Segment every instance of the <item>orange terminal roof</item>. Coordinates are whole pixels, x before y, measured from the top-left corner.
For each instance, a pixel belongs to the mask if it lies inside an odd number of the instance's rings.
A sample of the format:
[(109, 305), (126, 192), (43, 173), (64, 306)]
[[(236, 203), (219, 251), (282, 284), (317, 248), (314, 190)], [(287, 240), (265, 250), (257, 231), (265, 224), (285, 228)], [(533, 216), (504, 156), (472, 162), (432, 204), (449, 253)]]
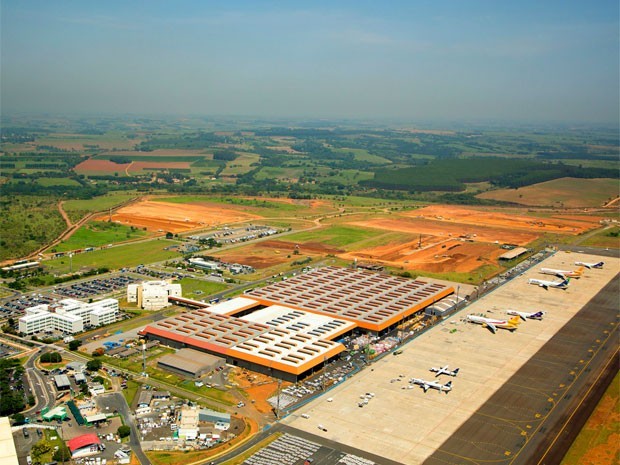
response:
[(254, 298), (264, 305), (280, 304), (310, 312), (328, 315), (354, 322), (360, 327), (369, 330), (379, 332), (454, 292), (454, 288), (444, 284), (404, 278), (363, 270), (351, 269), (331, 266), (323, 268), (252, 291), (246, 297)]

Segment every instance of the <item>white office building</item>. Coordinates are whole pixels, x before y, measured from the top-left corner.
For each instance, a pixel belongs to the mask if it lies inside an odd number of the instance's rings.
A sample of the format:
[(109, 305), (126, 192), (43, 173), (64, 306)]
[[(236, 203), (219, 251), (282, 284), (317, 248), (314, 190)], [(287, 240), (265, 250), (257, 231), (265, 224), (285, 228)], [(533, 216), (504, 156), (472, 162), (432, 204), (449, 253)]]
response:
[(25, 309), (26, 315), (19, 319), (19, 332), (26, 334), (33, 334), (43, 331), (59, 331), (69, 334), (83, 332), (86, 325), (99, 326), (111, 323), (117, 320), (119, 308), (117, 299), (105, 299), (99, 302), (85, 303), (72, 299), (64, 299), (56, 304), (50, 305), (43, 304)]
[(127, 301), (130, 303), (137, 303), (140, 308), (147, 310), (158, 310), (166, 307), (170, 305), (168, 301), (169, 296), (182, 297), (182, 288), (180, 284), (173, 284), (166, 281), (146, 281), (139, 284), (129, 284), (127, 290)]

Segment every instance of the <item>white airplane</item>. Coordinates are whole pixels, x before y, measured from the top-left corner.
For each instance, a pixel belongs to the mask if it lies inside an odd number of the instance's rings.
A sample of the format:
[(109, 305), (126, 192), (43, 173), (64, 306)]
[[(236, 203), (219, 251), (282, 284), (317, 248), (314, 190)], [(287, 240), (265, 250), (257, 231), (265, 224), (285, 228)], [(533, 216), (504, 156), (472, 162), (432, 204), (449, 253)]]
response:
[(436, 389), (440, 392), (446, 392), (446, 394), (453, 389), (452, 388), (451, 381), (445, 384), (440, 383), (436, 381), (427, 381), (423, 379), (413, 378), (409, 382), (414, 385), (418, 385), (423, 388), (425, 393), (429, 388)]
[(478, 324), (480, 324), (488, 328), (491, 332), (496, 333), (497, 328), (506, 329), (512, 332), (516, 330), (519, 323), (520, 323), (518, 315), (508, 320), (503, 319), (499, 319), (489, 318), (477, 315), (470, 314), (466, 316), (467, 321)]
[(540, 271), (541, 273), (546, 274), (554, 275), (563, 279), (568, 277), (573, 278), (580, 278), (582, 275), (584, 270), (584, 266), (580, 266), (577, 270), (562, 270), (546, 268), (541, 268)]
[(534, 284), (544, 288), (546, 291), (551, 287), (566, 290), (569, 284), (570, 278), (566, 278), (560, 282), (554, 281), (550, 281), (535, 279), (529, 279), (528, 282), (530, 284)]
[(507, 310), (506, 314), (513, 316), (517, 316), (521, 318), (524, 322), (527, 319), (543, 320), (542, 319), (544, 315), (546, 313), (542, 311), (534, 312), (522, 312), (514, 310)]
[(459, 369), (459, 368), (453, 369), (455, 370), (450, 370), (448, 369), (449, 365), (447, 365), (443, 367), (434, 367), (430, 368), (430, 371), (436, 373), (435, 377), (437, 377), (443, 374), (445, 374), (453, 377), (457, 376)]
[(595, 268), (598, 269), (602, 269), (604, 265), (604, 262), (590, 263), (576, 261), (575, 264), (577, 266), (583, 266), (589, 269)]

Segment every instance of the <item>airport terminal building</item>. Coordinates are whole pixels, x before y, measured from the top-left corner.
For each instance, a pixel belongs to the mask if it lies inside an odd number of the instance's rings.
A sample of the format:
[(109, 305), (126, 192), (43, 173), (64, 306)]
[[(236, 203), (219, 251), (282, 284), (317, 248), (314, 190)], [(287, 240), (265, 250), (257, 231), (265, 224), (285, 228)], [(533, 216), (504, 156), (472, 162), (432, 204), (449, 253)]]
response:
[(452, 287), (443, 284), (392, 276), (364, 270), (335, 267), (326, 267), (250, 292), (244, 296), (153, 323), (145, 328), (141, 334), (148, 339), (154, 339), (175, 348), (190, 348), (225, 358), (227, 363), (294, 382), (305, 377), (345, 350), (345, 346), (335, 341), (347, 334), (367, 332), (380, 335), (392, 330), (398, 325), (454, 291)]

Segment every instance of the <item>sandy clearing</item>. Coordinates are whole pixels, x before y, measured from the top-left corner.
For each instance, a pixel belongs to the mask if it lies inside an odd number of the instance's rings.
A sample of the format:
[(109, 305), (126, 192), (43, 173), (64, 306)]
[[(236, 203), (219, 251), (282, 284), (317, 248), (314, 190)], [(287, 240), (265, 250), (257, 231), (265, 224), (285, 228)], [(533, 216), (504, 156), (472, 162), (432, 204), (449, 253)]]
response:
[[(112, 215), (112, 220), (125, 224), (142, 228), (152, 231), (177, 233), (201, 228), (212, 227), (225, 224), (254, 220), (262, 217), (236, 209), (212, 204), (208, 205), (202, 204), (180, 204), (145, 200), (120, 209)], [(102, 220), (107, 220), (107, 216), (96, 218)]]
[(405, 216), (437, 220), (443, 222), (482, 225), (493, 227), (517, 229), (540, 233), (549, 232), (568, 234), (578, 234), (592, 228), (579, 221), (573, 221), (550, 218), (531, 217), (511, 212), (505, 212), (490, 211), (478, 209), (443, 205), (433, 205), (402, 214)]

